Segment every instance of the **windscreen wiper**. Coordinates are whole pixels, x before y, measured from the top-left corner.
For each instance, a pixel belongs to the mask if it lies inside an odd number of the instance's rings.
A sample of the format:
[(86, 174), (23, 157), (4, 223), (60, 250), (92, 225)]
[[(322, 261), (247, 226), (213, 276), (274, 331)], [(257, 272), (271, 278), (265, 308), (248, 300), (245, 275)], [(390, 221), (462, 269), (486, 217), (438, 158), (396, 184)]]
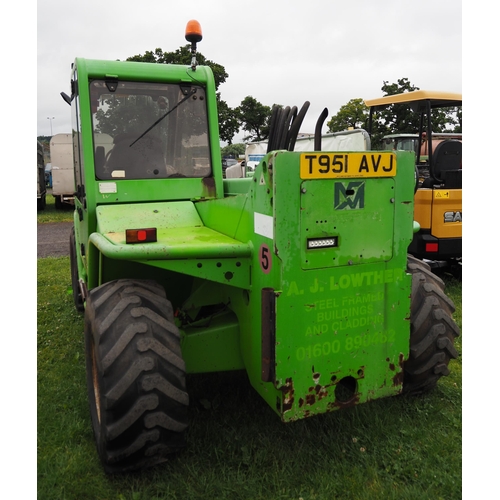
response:
[(128, 146), (130, 147), (132, 146), (143, 137), (152, 129), (172, 112), (196, 92), (196, 88), (191, 88), (190, 92), (188, 92), (186, 96), (177, 103), (173, 108), (168, 111), (151, 125), (148, 129), (144, 132), (135, 140)]

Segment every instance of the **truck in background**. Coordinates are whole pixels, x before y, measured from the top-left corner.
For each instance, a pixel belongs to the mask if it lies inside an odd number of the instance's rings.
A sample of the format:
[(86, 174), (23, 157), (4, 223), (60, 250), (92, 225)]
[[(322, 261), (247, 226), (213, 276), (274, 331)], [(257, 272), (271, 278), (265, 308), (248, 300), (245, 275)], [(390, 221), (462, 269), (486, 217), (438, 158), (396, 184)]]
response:
[[(435, 271), (446, 267), (457, 276), (461, 276), (462, 259), (462, 133), (433, 133), (431, 119), (433, 109), (457, 108), (462, 106), (462, 95), (457, 93), (418, 90), (364, 101), (370, 110), (368, 130), (371, 134), (374, 114), (395, 104), (405, 105), (420, 114), (420, 126), (417, 134), (412, 137), (405, 134), (404, 140), (413, 141), (415, 155), (417, 184), (415, 194), (414, 217), (420, 228), (409, 247), (408, 252), (419, 259), (425, 260)], [(383, 149), (393, 150), (412, 149), (409, 142), (404, 147), (402, 142), (396, 143), (396, 134), (385, 138)]]
[(44, 158), (43, 151), (43, 147), (41, 143), (37, 140), (37, 210), (44, 210), (46, 205), (46, 194), (45, 171)]
[[(354, 129), (340, 132), (325, 134), (321, 136), (322, 149), (326, 151), (368, 151), (371, 147), (370, 135), (363, 129)], [(267, 153), (268, 140), (246, 144), (244, 167), (239, 164), (226, 168), (226, 178), (234, 178), (252, 176), (256, 166), (257, 166)], [(314, 142), (314, 135), (310, 134), (305, 134), (297, 139), (294, 146), (294, 151), (315, 151)]]
[(74, 205), (74, 176), (72, 134), (63, 133), (54, 135), (50, 141), (50, 153), (52, 169), (52, 194), (55, 199), (55, 205), (56, 209), (61, 209), (68, 205)]

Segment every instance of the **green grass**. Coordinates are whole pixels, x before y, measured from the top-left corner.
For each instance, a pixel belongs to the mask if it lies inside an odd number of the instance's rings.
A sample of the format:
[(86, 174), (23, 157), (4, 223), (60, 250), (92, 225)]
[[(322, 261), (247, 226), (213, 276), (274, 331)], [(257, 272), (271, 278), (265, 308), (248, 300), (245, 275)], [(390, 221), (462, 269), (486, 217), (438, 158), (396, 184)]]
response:
[(62, 209), (55, 209), (55, 199), (51, 194), (47, 194), (46, 199), (46, 205), (45, 209), (37, 212), (37, 223), (62, 222), (69, 222), (73, 221), (73, 216), (74, 208), (71, 206), (65, 207)]
[[(398, 499), (458, 499), (462, 497), (462, 358), (450, 362), (451, 374), (440, 381), (436, 390), (426, 396), (386, 398), (345, 410), (287, 424), (281, 423), (276, 415), (248, 384), (245, 374), (240, 372), (189, 377), (188, 386), (191, 402), (187, 449), (174, 460), (146, 472), (116, 477), (106, 476), (101, 468), (94, 445), (86, 394), (84, 356), (83, 317), (75, 311), (72, 300), (68, 257), (38, 259), (38, 499), (129, 499), (133, 500), (160, 499), (304, 499)], [(461, 282), (445, 276), (448, 286), (447, 291), (457, 305), (456, 320), (461, 327)], [(456, 344), (461, 354), (461, 337)]]

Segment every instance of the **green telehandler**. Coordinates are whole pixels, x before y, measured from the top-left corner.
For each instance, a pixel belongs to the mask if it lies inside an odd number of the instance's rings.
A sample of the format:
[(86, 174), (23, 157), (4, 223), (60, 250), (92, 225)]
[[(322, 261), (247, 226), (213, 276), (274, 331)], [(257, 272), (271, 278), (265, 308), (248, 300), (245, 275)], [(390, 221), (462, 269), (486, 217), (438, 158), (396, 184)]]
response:
[(444, 284), (424, 263), (406, 253), (413, 236), (414, 154), (403, 151), (322, 151), (320, 138), (313, 152), (294, 152), (294, 143), (309, 105), (273, 109), (267, 153), (249, 178), (223, 179), (218, 128), (216, 92), (212, 70), (196, 63), (196, 44), (202, 39), (199, 23), (190, 20), (185, 33), (193, 54), (190, 66), (76, 59), (71, 68), (71, 95), (61, 94), (71, 106), (75, 187), (74, 227), (70, 237), (71, 275), (75, 307), (84, 313), (88, 399), (98, 453), (106, 473), (136, 471), (163, 462), (184, 447), (189, 419), (188, 374), (245, 370), (252, 386), (285, 423), (405, 392), (423, 392), (433, 388), (441, 376), (449, 374), (448, 361), (458, 356), (453, 343), (459, 331), (452, 318), (454, 305), (444, 292)]

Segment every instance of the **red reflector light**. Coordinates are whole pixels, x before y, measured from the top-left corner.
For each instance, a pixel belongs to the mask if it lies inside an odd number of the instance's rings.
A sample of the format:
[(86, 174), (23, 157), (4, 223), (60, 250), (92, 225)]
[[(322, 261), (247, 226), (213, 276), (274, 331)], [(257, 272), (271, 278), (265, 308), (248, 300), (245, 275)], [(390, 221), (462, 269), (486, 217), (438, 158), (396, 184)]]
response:
[(438, 252), (438, 243), (426, 243), (425, 250), (426, 248), (426, 252)]
[(139, 229), (126, 229), (126, 243), (128, 244), (150, 242), (157, 242), (157, 232), (156, 228), (143, 228)]

